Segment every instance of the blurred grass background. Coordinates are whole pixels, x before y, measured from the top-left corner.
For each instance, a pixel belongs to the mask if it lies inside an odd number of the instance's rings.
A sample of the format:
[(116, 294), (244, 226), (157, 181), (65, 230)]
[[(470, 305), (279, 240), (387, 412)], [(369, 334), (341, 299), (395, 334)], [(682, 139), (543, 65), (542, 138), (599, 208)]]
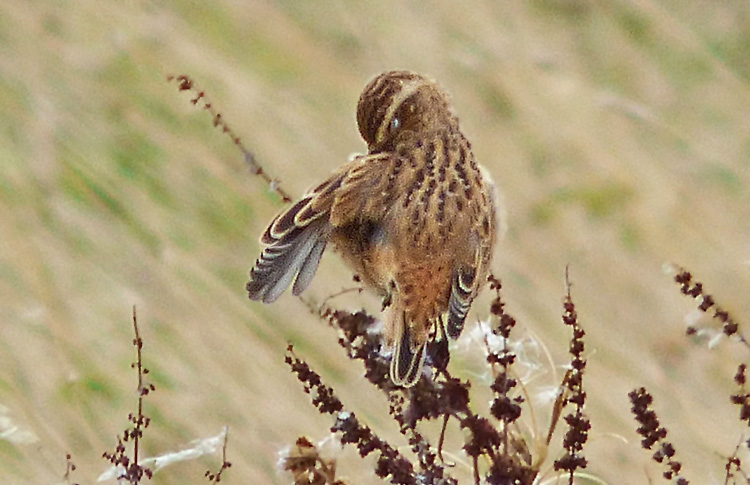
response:
[[(450, 93), (479, 160), (490, 170), (506, 198), (508, 231), (497, 252), (493, 271), (503, 280), (508, 311), (522, 323), (517, 332), (537, 334), (558, 364), (566, 363), (567, 331), (561, 324), (564, 266), (570, 263), (574, 297), (588, 340), (587, 386), (593, 431), (586, 453), (592, 473), (609, 483), (645, 483), (661, 473), (639, 447), (626, 395), (632, 388), (647, 385), (688, 477), (701, 484), (723, 477), (723, 458), (734, 449), (741, 427), (728, 400), (736, 365), (747, 353), (726, 341), (715, 351), (684, 337), (684, 322), (695, 307), (661, 269), (670, 260), (687, 266), (740, 322), (750, 320), (750, 7), (747, 1), (562, 0), (447, 2), (123, 1), (13, 1), (0, 5), (0, 416), (38, 439), (29, 443), (0, 438), (0, 480), (4, 483), (54, 483), (63, 480), (66, 451), (78, 466), (74, 479), (91, 484), (107, 465), (100, 453), (113, 447), (135, 405), (131, 311), (137, 305), (146, 361), (157, 389), (145, 407), (153, 421), (143, 445), (146, 456), (165, 453), (230, 426), (228, 483), (290, 483), (276, 471), (276, 452), (302, 434), (322, 440), (331, 422), (316, 413), (282, 360), (287, 340), (334, 386), (348, 407), (396, 445), (404, 445), (380, 395), (363, 385), (360, 369), (335, 346), (336, 335), (291, 295), (268, 307), (247, 300), (243, 286), (259, 249), (257, 238), (281, 203), (247, 168), (229, 140), (165, 78), (171, 73), (192, 75), (259, 160), (293, 194), (298, 194), (364, 147), (353, 121), (358, 93), (373, 75), (389, 69), (412, 69), (437, 78)], [(327, 255), (307, 295), (317, 301), (351, 284), (351, 274), (335, 255)], [(162, 470), (154, 484), (199, 483), (207, 467), (217, 468), (216, 456)], [(481, 344), (466, 337), (451, 364), (455, 375), (480, 371)], [(340, 471), (358, 483), (379, 483), (351, 452), (343, 453)], [(558, 383), (549, 371), (528, 385), (531, 393)], [(336, 300), (340, 307), (378, 306), (374, 298)], [(539, 433), (546, 431), (550, 405), (536, 404)], [(480, 300), (471, 319), (487, 316)]]

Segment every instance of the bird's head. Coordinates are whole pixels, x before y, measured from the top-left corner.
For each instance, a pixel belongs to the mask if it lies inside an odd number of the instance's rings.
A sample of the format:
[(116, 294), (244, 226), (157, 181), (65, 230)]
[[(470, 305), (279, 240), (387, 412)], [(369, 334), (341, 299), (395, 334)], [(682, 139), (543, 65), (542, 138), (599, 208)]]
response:
[(360, 97), (357, 110), (357, 120), (360, 133), (368, 145), (370, 152), (393, 150), (400, 140), (426, 133), (456, 121), (448, 95), (433, 81), (426, 77), (409, 71), (392, 71), (381, 74), (373, 79), (365, 88)]

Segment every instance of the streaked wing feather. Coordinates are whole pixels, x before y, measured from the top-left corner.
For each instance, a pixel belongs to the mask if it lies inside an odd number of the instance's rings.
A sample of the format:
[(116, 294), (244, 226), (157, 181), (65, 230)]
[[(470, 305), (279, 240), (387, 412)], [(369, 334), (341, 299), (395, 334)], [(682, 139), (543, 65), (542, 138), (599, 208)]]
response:
[(316, 271), (321, 258), (327, 244), (327, 238), (319, 238), (313, 246), (298, 272), (292, 291), (294, 295), (299, 295), (308, 287)]
[(476, 287), (476, 268), (461, 270), (455, 271), (452, 281), (450, 298), (449, 299), (449, 310), (447, 330), (448, 335), (452, 338), (458, 338), (462, 332), (466, 317), (473, 301)]
[(268, 303), (275, 301), (294, 280), (293, 293), (298, 295), (309, 285), (315, 273), (330, 236), (330, 225), (328, 219), (336, 190), (340, 185), (345, 173), (339, 171), (273, 220), (261, 237), (261, 242), (266, 246), (251, 272), (250, 279), (246, 286), (250, 299), (262, 301)]
[(389, 166), (397, 159), (393, 154), (384, 153), (359, 157), (353, 161), (346, 172), (331, 208), (331, 224), (335, 227), (342, 226), (352, 221), (355, 217), (366, 218), (374, 210), (382, 211), (385, 204), (384, 201), (392, 195), (390, 191), (385, 188), (385, 183), (388, 179)]
[[(306, 210), (310, 205), (314, 195), (309, 195), (304, 197), (287, 210), (279, 215), (271, 222), (261, 238), (261, 243), (268, 245), (274, 244), (283, 239), (290, 233), (303, 226), (297, 223), (299, 213)], [(308, 217), (307, 222), (314, 220), (314, 217)], [(315, 215), (318, 217), (324, 215), (319, 213)]]
[(291, 283), (294, 278), (304, 269), (303, 280), (299, 285), (295, 284), (295, 288), (303, 289), (311, 280), (316, 268), (328, 237), (327, 223), (322, 219), (302, 228), (298, 228), (294, 231), (287, 233), (285, 238), (264, 249), (251, 272), (251, 278), (246, 287), (250, 298), (268, 303), (275, 301)]

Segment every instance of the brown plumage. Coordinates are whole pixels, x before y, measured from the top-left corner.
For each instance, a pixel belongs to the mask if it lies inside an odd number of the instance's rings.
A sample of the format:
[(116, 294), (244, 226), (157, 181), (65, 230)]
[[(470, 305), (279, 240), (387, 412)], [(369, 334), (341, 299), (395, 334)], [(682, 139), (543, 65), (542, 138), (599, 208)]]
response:
[(395, 347), (390, 376), (396, 385), (411, 386), (419, 379), (425, 355), (425, 345), (432, 335), (458, 337), (472, 301), (483, 284), (491, 261), (496, 235), (496, 202), (493, 183), (475, 160), (468, 141), (461, 132), (448, 97), (436, 83), (418, 74), (404, 71), (382, 73), (369, 83), (360, 97), (357, 112), (358, 129), (368, 146), (368, 154), (356, 157), (274, 219), (260, 239), (266, 247), (252, 270), (247, 289), (251, 299), (272, 302), (293, 282), (293, 294), (299, 294), (309, 285), (328, 242), (332, 242), (339, 253), (368, 286), (382, 296), (386, 309), (386, 342)]

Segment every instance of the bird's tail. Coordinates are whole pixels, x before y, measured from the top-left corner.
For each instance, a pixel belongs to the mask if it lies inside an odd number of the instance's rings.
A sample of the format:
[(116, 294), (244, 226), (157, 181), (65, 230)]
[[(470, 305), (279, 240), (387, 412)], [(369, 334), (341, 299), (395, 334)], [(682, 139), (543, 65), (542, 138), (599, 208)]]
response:
[(411, 387), (418, 381), (421, 376), (421, 372), (425, 359), (425, 342), (417, 342), (413, 337), (413, 333), (409, 326), (404, 320), (403, 314), (397, 317), (401, 319), (401, 331), (397, 331), (394, 346), (394, 353), (391, 361), (390, 372), (391, 379), (395, 385), (406, 387)]

